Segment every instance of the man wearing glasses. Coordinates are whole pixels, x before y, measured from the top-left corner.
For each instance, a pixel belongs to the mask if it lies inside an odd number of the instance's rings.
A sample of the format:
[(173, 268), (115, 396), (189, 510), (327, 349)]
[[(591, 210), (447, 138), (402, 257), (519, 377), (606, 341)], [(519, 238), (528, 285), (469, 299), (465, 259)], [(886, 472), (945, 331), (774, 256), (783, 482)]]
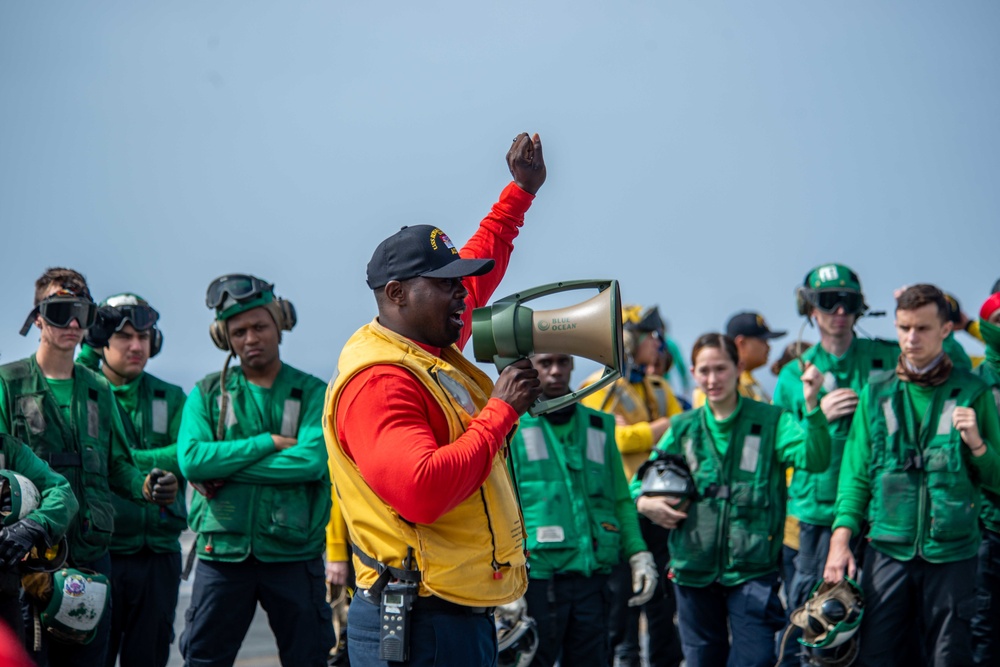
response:
[[(0, 431), (15, 435), (68, 481), (81, 507), (67, 534), (70, 566), (109, 575), (111, 569), (108, 548), (115, 528), (112, 492), (140, 504), (170, 505), (175, 500), (178, 484), (174, 474), (155, 469), (144, 477), (132, 462), (128, 434), (119, 408), (104, 376), (74, 362), (74, 351), (97, 318), (97, 305), (92, 301), (84, 276), (70, 269), (48, 269), (36, 282), (34, 307), (20, 333), (25, 336), (32, 326), (39, 328), (41, 339), (35, 355), (0, 367)], [(59, 640), (43, 632), (38, 662), (56, 667), (64, 665), (103, 665), (110, 633), (110, 614), (102, 616), (93, 640), (85, 646)]]
[[(116, 520), (110, 547), (112, 572), (112, 625), (107, 664), (113, 666), (120, 659), (121, 667), (164, 667), (168, 659), (181, 574), (180, 533), (188, 526), (183, 481), (176, 502), (166, 507), (139, 506), (118, 497), (112, 497)], [(172, 472), (180, 479), (176, 444), (185, 397), (183, 390), (146, 372), (146, 363), (162, 349), (163, 336), (157, 325), (159, 314), (147, 301), (131, 292), (108, 297), (101, 305), (96, 323), (89, 329), (77, 362), (103, 374), (110, 384), (120, 406), (129, 417), (124, 424), (134, 432), (130, 442), (133, 459), (141, 472), (147, 473), (156, 468)]]
[[(828, 420), (831, 438), (831, 464), (825, 472), (817, 473), (795, 470), (789, 492), (787, 512), (800, 519), (800, 549), (795, 561), (795, 573), (789, 586), (787, 581), (788, 610), (794, 610), (804, 603), (814, 585), (822, 579), (829, 547), (839, 473), (845, 444), (862, 389), (871, 382), (892, 376), (901, 350), (895, 341), (860, 338), (854, 332), (855, 323), (868, 310), (857, 274), (843, 264), (826, 264), (815, 268), (807, 274), (803, 284), (797, 291), (797, 310), (818, 328), (820, 341), (802, 354), (800, 360), (788, 364), (782, 369), (775, 389), (774, 402), (804, 420), (806, 412), (802, 391), (801, 376), (806, 365), (814, 365), (824, 375), (824, 384), (819, 394), (820, 406)], [(785, 653), (791, 653), (799, 645), (790, 637)]]
[[(199, 493), (192, 497), (190, 525), (197, 534), (198, 567), (179, 649), (189, 667), (232, 666), (259, 602), (274, 633), (282, 666), (291, 667), (326, 667), (328, 653), (335, 643), (330, 609), (325, 600), (323, 552), (327, 525), (331, 517), (331, 486), (322, 426), (325, 383), (280, 361), (279, 346), (283, 331), (291, 331), (297, 321), (293, 304), (275, 296), (273, 285), (248, 274), (230, 274), (214, 280), (208, 288), (205, 304), (216, 312), (209, 333), (216, 346), (229, 354), (222, 372), (208, 375), (193, 388), (186, 401), (178, 441), (178, 458), (182, 473)], [(239, 357), (240, 366), (228, 368), (232, 356)]]

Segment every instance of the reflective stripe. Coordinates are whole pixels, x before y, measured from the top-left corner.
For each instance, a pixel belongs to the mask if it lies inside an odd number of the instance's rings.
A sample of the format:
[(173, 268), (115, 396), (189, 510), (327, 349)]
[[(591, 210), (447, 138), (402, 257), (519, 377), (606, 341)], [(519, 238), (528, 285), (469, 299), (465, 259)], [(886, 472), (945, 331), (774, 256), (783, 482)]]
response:
[(698, 460), (694, 450), (693, 440), (690, 438), (686, 438), (683, 442), (683, 448), (686, 461), (692, 475), (698, 470), (699, 466)]
[[(227, 412), (225, 420), (225, 428), (228, 429), (237, 424), (237, 419), (233, 407), (233, 403), (231, 397), (227, 402)], [(217, 399), (218, 408), (222, 410), (222, 394), (220, 394)]]
[(954, 399), (949, 399), (944, 402), (942, 409), (941, 414), (937, 428), (937, 435), (945, 435), (951, 432), (952, 428), (952, 422), (953, 414), (957, 406), (957, 401)]
[(591, 461), (601, 465), (605, 464), (605, 455), (606, 435), (604, 431), (592, 428), (587, 428), (587, 458)]
[(519, 431), (524, 443), (525, 451), (528, 461), (537, 461), (549, 459), (547, 446), (545, 442), (544, 435), (541, 428), (537, 427), (531, 427), (529, 428), (524, 428)]
[(740, 470), (748, 472), (755, 472), (758, 464), (761, 441), (761, 436), (749, 435), (744, 438), (740, 462)]
[(153, 399), (151, 404), (152, 422), (152, 432), (160, 434), (166, 434), (168, 430), (168, 405), (166, 399)]
[(280, 433), (283, 436), (292, 438), (296, 437), (301, 409), (301, 401), (297, 399), (285, 399), (283, 409)]
[(882, 401), (882, 407), (883, 413), (887, 427), (888, 436), (891, 437), (898, 431), (898, 422), (894, 411), (891, 405), (890, 399), (887, 398)]
[(89, 438), (99, 438), (99, 428), (100, 424), (99, 415), (99, 411), (97, 401), (92, 399), (88, 399), (87, 404), (87, 431)]
[(667, 416), (667, 395), (665, 390), (662, 385), (655, 385), (654, 390), (654, 395), (658, 410), (657, 417), (663, 417)]

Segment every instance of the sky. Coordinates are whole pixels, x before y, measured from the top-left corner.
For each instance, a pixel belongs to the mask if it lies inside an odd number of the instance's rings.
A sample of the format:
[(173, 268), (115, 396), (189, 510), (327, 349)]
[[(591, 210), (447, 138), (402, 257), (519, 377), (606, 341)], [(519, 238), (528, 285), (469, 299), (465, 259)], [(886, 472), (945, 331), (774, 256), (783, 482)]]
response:
[[(497, 297), (560, 280), (617, 278), (625, 301), (659, 305), (682, 349), (741, 310), (760, 310), (773, 328), (790, 330), (773, 355), (801, 329), (792, 292), (813, 265), (841, 261), (859, 272), (870, 305), (891, 311), (895, 286), (930, 281), (953, 293), (973, 315), (997, 278), (1000, 198), (1000, 4), (985, 1), (939, 2), (677, 2), (664, 0), (505, 2), (9, 2), (0, 3), (0, 226), (3, 241), (0, 361), (13, 361), (35, 351), (38, 333), (16, 334), (32, 306), (33, 282), (48, 266), (69, 266), (84, 272), (97, 299), (125, 290), (143, 295), (160, 313), (165, 345), (147, 369), (186, 388), (224, 363), (207, 335), (212, 314), (204, 305), (205, 287), (221, 273), (250, 272), (275, 283), (277, 294), (294, 302), (300, 321), (282, 345), (282, 359), (328, 381), (347, 337), (376, 314), (364, 269), (377, 243), (406, 224), (437, 224), (458, 244), (468, 238), (510, 178), (503, 156), (517, 132), (539, 132), (549, 175), (528, 215)], [(891, 317), (861, 321), (867, 334), (893, 337)], [(576, 382), (596, 364), (579, 363)]]

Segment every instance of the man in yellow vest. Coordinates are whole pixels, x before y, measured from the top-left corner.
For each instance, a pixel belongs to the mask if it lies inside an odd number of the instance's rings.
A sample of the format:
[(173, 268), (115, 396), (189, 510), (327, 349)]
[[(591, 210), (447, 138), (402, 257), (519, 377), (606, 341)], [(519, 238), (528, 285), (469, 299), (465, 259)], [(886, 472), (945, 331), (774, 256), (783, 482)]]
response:
[(340, 354), (337, 377), (328, 389), (324, 428), (334, 480), (348, 526), (357, 584), (348, 622), (348, 649), (353, 667), (381, 666), (404, 660), (411, 666), (491, 667), (497, 663), (497, 641), (492, 608), (518, 600), (527, 588), (523, 523), (505, 461), (509, 441), (519, 417), (541, 393), (538, 374), (525, 359), (503, 369), (496, 385), (460, 352), (470, 337), (472, 309), (485, 305), (505, 273), (519, 226), (546, 174), (539, 137), (520, 134), (506, 156), (513, 179), (461, 253), (441, 229), (424, 224), (404, 228), (378, 245), (367, 267), (367, 283), (374, 293), (379, 316), (352, 336)]

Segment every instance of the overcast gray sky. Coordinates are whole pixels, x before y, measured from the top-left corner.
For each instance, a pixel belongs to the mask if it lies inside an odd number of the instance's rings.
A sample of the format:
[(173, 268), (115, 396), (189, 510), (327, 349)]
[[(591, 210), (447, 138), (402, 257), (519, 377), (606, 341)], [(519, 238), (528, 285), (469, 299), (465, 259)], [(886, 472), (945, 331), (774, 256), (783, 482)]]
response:
[[(872, 306), (892, 309), (891, 290), (901, 283), (930, 280), (953, 292), (974, 313), (999, 273), (1000, 155), (1000, 5), (994, 2), (593, 2), (8, 2), (0, 3), (0, 225), (3, 241), (0, 354), (5, 362), (29, 355), (38, 338), (16, 334), (31, 305), (33, 280), (48, 266), (67, 265), (85, 272), (98, 299), (118, 291), (138, 291), (161, 312), (166, 346), (149, 370), (186, 388), (225, 360), (208, 339), (204, 289), (214, 276), (243, 270), (266, 278), (299, 309), (300, 325), (284, 339), (283, 359), (328, 380), (346, 337), (375, 314), (364, 280), (365, 265), (378, 242), (405, 224), (439, 224), (458, 244), (465, 241), (509, 179), (503, 156), (518, 131), (541, 133), (549, 175), (518, 239), (511, 267), (496, 296), (556, 280), (615, 277), (627, 301), (659, 304), (683, 348), (742, 308), (760, 309), (774, 328), (799, 329), (791, 292), (812, 265), (837, 260), (858, 270)], [(892, 335), (891, 318), (863, 324), (871, 334)]]

